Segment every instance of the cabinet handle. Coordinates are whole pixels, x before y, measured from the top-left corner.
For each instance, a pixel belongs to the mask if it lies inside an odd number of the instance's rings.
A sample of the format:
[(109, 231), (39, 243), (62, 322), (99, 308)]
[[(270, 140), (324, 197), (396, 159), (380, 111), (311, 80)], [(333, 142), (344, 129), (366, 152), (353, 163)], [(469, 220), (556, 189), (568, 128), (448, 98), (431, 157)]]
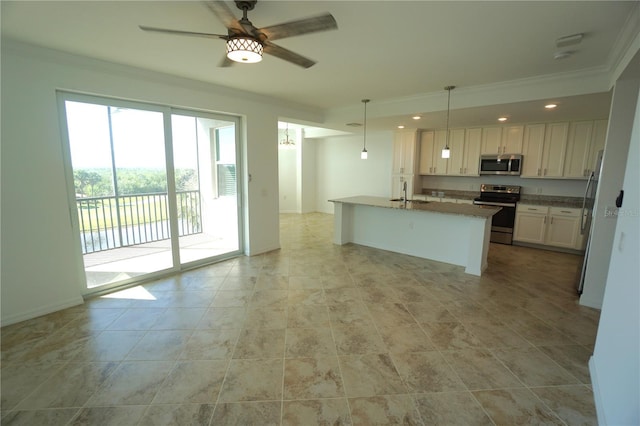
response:
[(460, 168), (460, 172), (458, 173), (462, 174), (462, 168)]
[(547, 170), (545, 167), (544, 172), (544, 176), (548, 175), (547, 174)]
[(464, 174), (468, 173), (467, 172), (467, 168), (464, 168)]
[(569, 213), (569, 214), (573, 212), (569, 211), (561, 210), (562, 213)]
[(537, 172), (537, 175), (540, 176), (541, 174), (541, 169), (539, 168)]
[(544, 217), (544, 222), (542, 223), (546, 224), (547, 222), (547, 216)]
[(585, 176), (586, 178), (587, 174), (587, 170), (589, 169), (584, 169), (583, 172), (583, 176)]
[(553, 217), (552, 215), (550, 222), (550, 224), (553, 224)]
[(527, 208), (527, 210), (533, 211), (537, 211), (537, 209), (535, 208)]

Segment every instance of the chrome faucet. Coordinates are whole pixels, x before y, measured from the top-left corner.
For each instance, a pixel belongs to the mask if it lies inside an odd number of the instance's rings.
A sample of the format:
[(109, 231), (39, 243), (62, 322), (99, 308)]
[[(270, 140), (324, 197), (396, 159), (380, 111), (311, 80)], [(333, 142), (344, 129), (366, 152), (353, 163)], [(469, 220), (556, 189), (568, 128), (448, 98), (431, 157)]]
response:
[(403, 195), (404, 193), (403, 201), (406, 202), (407, 202), (407, 184), (406, 180), (403, 184)]

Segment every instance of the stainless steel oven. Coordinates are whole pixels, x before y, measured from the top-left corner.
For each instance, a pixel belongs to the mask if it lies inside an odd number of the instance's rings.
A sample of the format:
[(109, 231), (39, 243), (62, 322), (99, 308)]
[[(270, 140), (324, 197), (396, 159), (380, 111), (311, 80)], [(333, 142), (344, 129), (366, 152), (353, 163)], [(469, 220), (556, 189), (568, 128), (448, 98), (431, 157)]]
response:
[(501, 207), (501, 210), (493, 216), (492, 221), (490, 242), (506, 244), (512, 244), (516, 210), (516, 205), (520, 198), (520, 193), (521, 187), (512, 185), (494, 185), (482, 184), (480, 196), (474, 200), (474, 205), (485, 206)]

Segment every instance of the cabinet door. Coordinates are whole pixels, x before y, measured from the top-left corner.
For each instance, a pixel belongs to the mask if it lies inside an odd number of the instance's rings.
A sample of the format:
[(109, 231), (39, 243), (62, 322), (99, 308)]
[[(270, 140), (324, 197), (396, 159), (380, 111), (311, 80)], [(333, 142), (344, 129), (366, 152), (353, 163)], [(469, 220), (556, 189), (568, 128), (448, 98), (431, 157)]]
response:
[(416, 131), (411, 131), (409, 132), (402, 132), (402, 153), (403, 163), (402, 167), (403, 171), (400, 173), (407, 174), (414, 174), (415, 167), (416, 149)]
[(558, 215), (550, 214), (549, 227), (546, 242), (547, 245), (568, 248), (574, 248), (578, 245), (579, 229), (580, 225), (579, 221), (579, 217), (575, 216)]
[(483, 128), (482, 139), (482, 143), (481, 154), (500, 154), (502, 149), (502, 127), (491, 127), (489, 128)]
[(502, 153), (511, 154), (521, 154), (522, 152), (523, 141), (524, 131), (524, 126), (509, 126), (503, 130)]
[(447, 166), (447, 174), (452, 175), (464, 175), (463, 165), (465, 146), (465, 129), (456, 129), (454, 130), (450, 130), (449, 137), (449, 146), (451, 151)]
[(545, 141), (543, 150), (542, 177), (561, 177), (563, 174), (564, 159), (565, 157), (568, 131), (568, 123), (551, 123), (546, 126)]
[(535, 124), (533, 125), (527, 125), (524, 132), (523, 153), (522, 168), (521, 177), (537, 177), (542, 176), (542, 160), (545, 132), (545, 124)]
[(435, 142), (433, 152), (433, 170), (432, 174), (439, 175), (443, 175), (447, 174), (448, 159), (443, 159), (441, 155), (441, 150), (445, 147), (446, 141), (446, 130), (436, 130), (435, 133)]
[(580, 122), (574, 122), (570, 124), (563, 173), (566, 178), (586, 178), (589, 168), (588, 164), (590, 151), (591, 147), (593, 123), (592, 121), (584, 121)]
[(587, 163), (587, 176), (591, 174), (595, 169), (597, 158), (598, 153), (600, 150), (604, 150), (608, 125), (608, 120), (596, 120), (593, 127), (592, 138), (588, 162)]
[(543, 214), (539, 213), (535, 213), (517, 212), (516, 216), (513, 240), (538, 244), (544, 244), (545, 238), (546, 223), (547, 217), (546, 213)]
[(409, 131), (405, 132), (394, 132), (393, 157), (393, 174), (414, 174), (415, 154), (416, 145), (415, 140), (415, 131)]
[(420, 175), (428, 175), (433, 173), (433, 157), (435, 138), (435, 131), (422, 131), (420, 139), (420, 149), (419, 172)]
[(392, 174), (401, 174), (403, 166), (403, 150), (402, 144), (403, 140), (402, 135), (399, 131), (394, 133), (393, 150), (393, 163)]
[(479, 174), (479, 166), (482, 135), (482, 128), (475, 128), (473, 129), (467, 129), (465, 133), (465, 143), (463, 165), (463, 175), (478, 176)]

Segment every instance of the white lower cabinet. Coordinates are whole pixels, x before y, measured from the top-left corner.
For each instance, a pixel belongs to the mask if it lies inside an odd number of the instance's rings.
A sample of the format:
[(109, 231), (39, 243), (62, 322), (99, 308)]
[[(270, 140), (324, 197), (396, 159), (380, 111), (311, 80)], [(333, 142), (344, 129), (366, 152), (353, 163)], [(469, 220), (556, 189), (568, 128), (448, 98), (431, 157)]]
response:
[(580, 234), (580, 219), (581, 209), (521, 204), (517, 205), (514, 235), (513, 240), (523, 242), (579, 250), (584, 249), (585, 238)]

